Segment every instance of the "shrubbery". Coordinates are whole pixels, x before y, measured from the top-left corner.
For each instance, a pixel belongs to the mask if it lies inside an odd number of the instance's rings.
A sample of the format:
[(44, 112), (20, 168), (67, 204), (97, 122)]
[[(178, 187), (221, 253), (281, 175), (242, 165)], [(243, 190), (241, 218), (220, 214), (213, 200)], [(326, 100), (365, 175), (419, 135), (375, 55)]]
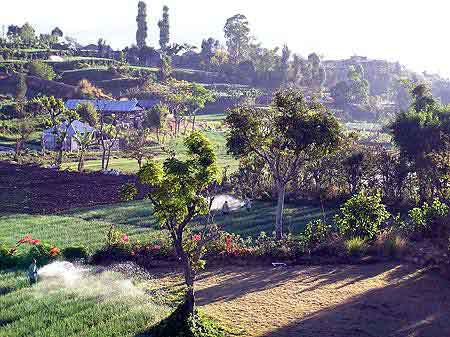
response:
[(438, 199), (434, 199), (433, 203), (430, 205), (426, 202), (420, 207), (414, 208), (410, 210), (408, 214), (411, 219), (411, 221), (408, 226), (409, 230), (421, 233), (427, 236), (432, 235), (435, 226), (443, 217), (447, 216), (449, 211), (449, 207)]
[(388, 219), (390, 215), (385, 206), (381, 203), (381, 195), (367, 196), (361, 192), (348, 200), (341, 206), (339, 215), (338, 213), (335, 218), (336, 225), (341, 235), (348, 238), (353, 238), (357, 237), (370, 240), (374, 239), (377, 234), (381, 224)]

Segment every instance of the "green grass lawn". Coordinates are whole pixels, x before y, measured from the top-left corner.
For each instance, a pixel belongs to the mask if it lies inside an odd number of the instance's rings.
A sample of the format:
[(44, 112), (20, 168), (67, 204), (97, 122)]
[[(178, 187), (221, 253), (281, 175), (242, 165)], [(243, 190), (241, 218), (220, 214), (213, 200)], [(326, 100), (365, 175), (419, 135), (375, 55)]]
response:
[[(103, 247), (110, 225), (114, 224), (129, 234), (132, 239), (139, 239), (145, 241), (160, 235), (160, 228), (152, 214), (152, 208), (149, 202), (144, 200), (113, 205), (99, 206), (93, 208), (77, 209), (56, 215), (28, 215), (22, 214), (0, 216), (0, 241), (7, 242), (13, 244), (27, 234), (31, 234), (34, 238), (46, 241), (62, 248), (70, 246), (84, 245), (92, 251)], [(216, 215), (215, 221), (223, 226), (225, 230), (243, 235), (257, 237), (262, 230), (270, 234), (274, 229), (276, 204), (269, 202), (255, 202), (250, 212), (244, 209), (235, 211), (228, 216)], [(330, 217), (334, 210), (326, 210), (324, 214), (321, 209), (316, 207), (287, 204), (284, 218), (285, 230), (295, 234), (301, 233), (307, 223), (311, 220), (324, 217)]]
[(149, 296), (139, 292), (132, 294), (126, 292), (119, 287), (121, 279), (119, 275), (112, 275), (107, 278), (94, 275), (89, 275), (77, 281), (76, 286), (68, 287), (61, 283), (41, 282), (31, 288), (27, 284), (26, 277), (23, 272), (0, 272), (0, 336), (16, 337), (39, 336), (78, 336), (136, 336), (158, 323), (170, 314), (170, 308), (164, 304), (152, 302)]
[[(212, 143), (215, 148), (218, 159), (218, 164), (221, 168), (228, 167), (230, 168), (229, 173), (237, 169), (239, 164), (237, 160), (227, 153), (225, 133), (218, 131), (204, 131), (204, 133)], [(138, 170), (138, 164), (136, 160), (128, 158), (112, 157), (110, 160), (110, 169), (115, 169), (127, 173), (136, 173)], [(167, 147), (176, 152), (179, 159), (185, 159), (186, 150), (184, 147), (184, 137), (179, 137), (173, 139), (168, 142)], [(85, 169), (88, 171), (101, 171), (101, 159), (97, 159), (93, 160), (85, 160)], [(63, 164), (62, 169), (77, 170), (77, 162), (74, 161)], [(160, 148), (156, 148), (155, 151), (156, 156), (154, 159), (162, 161), (167, 158), (166, 154), (161, 152)]]

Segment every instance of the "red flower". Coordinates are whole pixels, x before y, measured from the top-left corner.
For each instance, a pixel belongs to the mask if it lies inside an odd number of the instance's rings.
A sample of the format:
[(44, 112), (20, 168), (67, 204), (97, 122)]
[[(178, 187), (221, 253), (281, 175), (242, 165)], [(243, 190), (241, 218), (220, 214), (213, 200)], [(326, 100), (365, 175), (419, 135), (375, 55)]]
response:
[(122, 236), (122, 241), (125, 242), (129, 242), (129, 239), (128, 234), (127, 236), (126, 234)]
[(199, 242), (200, 240), (201, 242), (201, 236), (200, 234), (197, 234), (193, 235), (193, 241)]
[(53, 257), (57, 256), (58, 254), (59, 256), (60, 250), (60, 249), (56, 247), (54, 247), (49, 251), (49, 255)]
[(28, 235), (25, 235), (22, 239), (17, 242), (18, 245), (31, 242), (33, 240), (31, 234), (26, 234)]
[(40, 244), (41, 241), (39, 240), (32, 240), (28, 242), (32, 245), (36, 245)]
[(232, 240), (233, 240), (231, 236), (228, 236), (225, 238), (226, 250), (227, 253), (231, 253), (233, 248), (232, 245)]
[(133, 250), (131, 253), (131, 256), (135, 256), (136, 254)]

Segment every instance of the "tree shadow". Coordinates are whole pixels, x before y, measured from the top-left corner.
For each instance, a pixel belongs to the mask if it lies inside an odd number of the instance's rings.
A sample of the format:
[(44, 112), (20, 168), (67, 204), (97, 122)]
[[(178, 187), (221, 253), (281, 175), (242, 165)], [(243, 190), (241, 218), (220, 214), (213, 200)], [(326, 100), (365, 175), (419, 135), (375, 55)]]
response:
[(218, 277), (220, 281), (215, 284), (205, 288), (201, 288), (196, 291), (196, 297), (200, 305), (205, 305), (220, 301), (225, 302), (236, 299), (254, 292), (258, 292), (278, 287), (294, 279), (303, 284), (311, 284), (311, 286), (301, 291), (304, 294), (324, 286), (340, 282), (347, 281), (345, 284), (350, 284), (374, 277), (391, 270), (391, 278), (401, 278), (411, 273), (411, 269), (405, 266), (401, 267), (394, 263), (387, 264), (365, 265), (349, 265), (302, 267), (271, 268), (263, 267), (252, 268), (244, 267), (232, 267), (216, 269), (214, 271), (199, 275), (198, 280), (200, 282), (210, 277)]
[(312, 314), (287, 326), (282, 327), (263, 336), (266, 337), (292, 337), (296, 336), (309, 337), (317, 336), (346, 337), (366, 336), (371, 337), (401, 337), (405, 336), (424, 337), (437, 337), (450, 336), (450, 291), (447, 281), (429, 272), (427, 273), (418, 273), (405, 277), (393, 285), (369, 291), (347, 302)]

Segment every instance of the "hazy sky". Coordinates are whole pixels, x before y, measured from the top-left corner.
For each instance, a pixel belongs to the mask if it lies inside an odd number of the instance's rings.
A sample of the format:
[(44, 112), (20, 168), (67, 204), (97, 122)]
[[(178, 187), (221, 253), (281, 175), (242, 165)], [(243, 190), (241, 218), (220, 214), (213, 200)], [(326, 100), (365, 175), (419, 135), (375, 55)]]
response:
[[(158, 40), (157, 20), (161, 15), (163, 4), (170, 6), (171, 40), (179, 43), (186, 42), (199, 45), (202, 39), (210, 36), (223, 40), (223, 28), (226, 18), (238, 13), (244, 14), (248, 17), (253, 35), (266, 46), (271, 47), (287, 43), (290, 48), (304, 56), (313, 51), (323, 55), (326, 59), (347, 58), (353, 54), (398, 61), (417, 71), (439, 72), (443, 75), (450, 77), (450, 45), (448, 41), (450, 5), (449, 0), (308, 0), (277, 0), (273, 1), (259, 0), (164, 0), (147, 0), (149, 32), (149, 45), (156, 45)], [(49, 32), (56, 24), (68, 35), (75, 37), (82, 43), (95, 43), (100, 36), (117, 48), (135, 43), (137, 0), (1, 0), (0, 25), (31, 23), (40, 32)]]

